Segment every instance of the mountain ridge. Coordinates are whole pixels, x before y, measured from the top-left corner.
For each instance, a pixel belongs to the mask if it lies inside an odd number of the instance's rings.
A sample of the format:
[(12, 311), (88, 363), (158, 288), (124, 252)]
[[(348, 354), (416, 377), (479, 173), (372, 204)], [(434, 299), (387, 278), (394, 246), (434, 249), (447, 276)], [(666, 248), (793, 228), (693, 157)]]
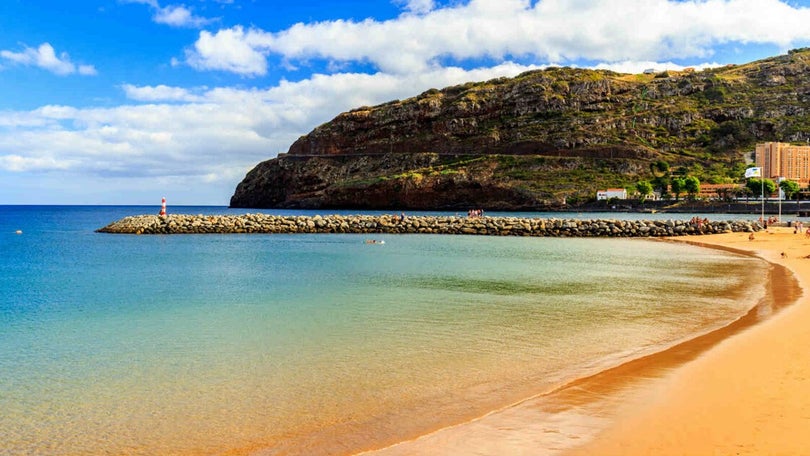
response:
[(258, 164), (237, 187), (231, 201), (233, 207), (399, 209), (463, 209), (473, 207), (504, 210), (542, 209), (593, 199), (598, 188), (623, 187), (650, 176), (650, 164), (663, 161), (704, 181), (726, 182), (738, 179), (757, 141), (807, 142), (810, 135), (810, 49), (798, 49), (787, 54), (745, 64), (705, 70), (632, 75), (602, 70), (555, 68), (525, 72), (513, 78), (501, 78), (429, 90), (407, 100), (395, 100), (372, 107), (359, 107), (343, 113), (295, 141), (287, 153)]

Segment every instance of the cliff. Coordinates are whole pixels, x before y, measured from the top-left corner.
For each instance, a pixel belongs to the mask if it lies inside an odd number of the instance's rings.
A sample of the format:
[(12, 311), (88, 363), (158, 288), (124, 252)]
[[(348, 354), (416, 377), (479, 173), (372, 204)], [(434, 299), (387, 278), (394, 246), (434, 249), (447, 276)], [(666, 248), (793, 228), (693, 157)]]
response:
[(650, 177), (650, 165), (660, 160), (707, 181), (737, 180), (757, 141), (806, 142), (810, 136), (810, 51), (802, 48), (789, 54), (742, 65), (697, 72), (691, 71), (636, 75), (557, 67), (516, 76), (427, 91), (415, 97), (345, 112), (296, 141), (285, 155), (258, 164), (238, 186), (230, 202), (233, 207), (455, 209), (478, 207), (503, 210), (542, 209), (592, 199), (598, 188), (625, 186)]

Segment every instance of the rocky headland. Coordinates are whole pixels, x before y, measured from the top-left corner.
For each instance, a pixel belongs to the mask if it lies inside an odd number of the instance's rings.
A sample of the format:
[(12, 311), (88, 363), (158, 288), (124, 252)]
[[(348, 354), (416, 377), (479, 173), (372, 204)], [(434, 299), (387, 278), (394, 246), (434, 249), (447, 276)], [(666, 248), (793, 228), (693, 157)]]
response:
[(651, 165), (665, 160), (674, 173), (694, 175), (702, 182), (738, 182), (757, 141), (806, 142), (810, 137), (810, 51), (803, 49), (760, 61), (700, 71), (663, 71), (653, 74), (627, 74), (583, 69), (557, 68), (526, 72), (514, 78), (503, 78), (426, 91), (418, 96), (371, 107), (360, 107), (341, 114), (294, 142), (287, 153), (258, 164), (238, 185), (229, 203), (233, 207), (278, 208), (334, 208), (420, 210), (546, 210), (593, 201), (597, 189), (628, 186), (656, 177)]
[(369, 234), (436, 234), (559, 237), (658, 237), (711, 234), (730, 232), (753, 232), (761, 230), (759, 223), (746, 221), (709, 221), (697, 223), (679, 220), (654, 221), (646, 220), (602, 220), (550, 219), (515, 217), (481, 217), (373, 215), (283, 216), (256, 213), (240, 215), (190, 215), (174, 214), (166, 216), (148, 215), (128, 216), (96, 231), (104, 233), (133, 234), (195, 234), (260, 233), (346, 233)]

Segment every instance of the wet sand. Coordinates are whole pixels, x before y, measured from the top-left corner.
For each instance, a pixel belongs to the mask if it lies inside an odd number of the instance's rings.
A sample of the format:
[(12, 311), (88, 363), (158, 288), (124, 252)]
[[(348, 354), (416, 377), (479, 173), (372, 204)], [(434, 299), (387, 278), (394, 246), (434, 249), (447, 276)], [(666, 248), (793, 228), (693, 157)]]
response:
[(802, 437), (810, 426), (810, 332), (810, 308), (800, 296), (800, 289), (810, 282), (810, 241), (785, 227), (756, 234), (753, 242), (743, 232), (699, 237), (694, 243), (753, 254), (773, 263), (765, 297), (759, 306), (729, 326), (683, 343), (663, 352), (642, 358), (568, 385), (550, 394), (543, 394), (469, 422), (371, 453), (378, 456), (417, 454), (443, 455), (466, 454), (596, 455), (723, 454), (804, 454), (810, 446), (810, 438)]

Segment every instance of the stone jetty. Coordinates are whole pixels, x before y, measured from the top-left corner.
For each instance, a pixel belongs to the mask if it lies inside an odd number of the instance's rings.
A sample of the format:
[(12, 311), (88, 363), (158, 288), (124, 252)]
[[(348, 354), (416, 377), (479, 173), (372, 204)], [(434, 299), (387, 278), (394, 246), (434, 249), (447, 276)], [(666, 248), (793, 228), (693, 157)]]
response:
[(166, 216), (149, 215), (129, 216), (101, 228), (96, 232), (132, 234), (277, 233), (348, 233), (371, 234), (407, 234), (414, 233), (468, 235), (497, 235), (555, 237), (659, 237), (710, 234), (728, 232), (754, 232), (762, 229), (757, 222), (745, 221), (711, 221), (698, 223), (681, 220), (604, 220), (552, 219), (515, 217), (480, 217), (367, 215), (283, 216), (257, 213), (240, 215), (186, 215), (174, 214)]

